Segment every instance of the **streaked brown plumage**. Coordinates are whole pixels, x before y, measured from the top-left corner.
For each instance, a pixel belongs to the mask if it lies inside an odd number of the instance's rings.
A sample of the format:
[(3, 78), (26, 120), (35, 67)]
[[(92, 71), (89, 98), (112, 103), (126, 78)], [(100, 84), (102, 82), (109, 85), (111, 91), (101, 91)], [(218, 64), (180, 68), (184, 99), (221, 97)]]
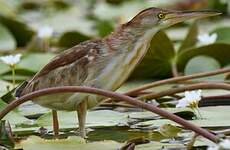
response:
[[(199, 18), (216, 15), (216, 13), (206, 12), (184, 12), (168, 10), (157, 8), (150, 8), (141, 12), (130, 21), (127, 23), (122, 25), (112, 33), (103, 39), (87, 41), (65, 51), (57, 56), (40, 71), (27, 83), (18, 88), (15, 96), (21, 96), (34, 91), (45, 88), (52, 87), (69, 85), (76, 86), (89, 86), (113, 91), (120, 87), (122, 83), (126, 80), (135, 67), (141, 60), (144, 56), (148, 48), (153, 35), (159, 30), (179, 22), (192, 18)], [(46, 107), (56, 110), (77, 110), (79, 122), (80, 132), (81, 136), (85, 136), (84, 128), (85, 122), (86, 109), (93, 107), (99, 103), (102, 99), (102, 97), (94, 95), (78, 93), (66, 93), (64, 94), (59, 94), (40, 97), (33, 100), (34, 102)]]

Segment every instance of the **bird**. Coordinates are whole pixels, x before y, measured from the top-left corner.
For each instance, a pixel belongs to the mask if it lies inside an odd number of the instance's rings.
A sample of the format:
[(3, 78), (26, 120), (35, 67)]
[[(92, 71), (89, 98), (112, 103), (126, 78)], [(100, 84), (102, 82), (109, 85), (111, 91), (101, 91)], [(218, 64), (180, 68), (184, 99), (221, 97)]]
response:
[[(81, 43), (62, 52), (55, 57), (30, 79), (22, 84), (16, 89), (15, 96), (20, 97), (29, 93), (39, 90), (52, 87), (69, 86), (85, 86), (103, 89), (105, 90), (114, 91), (120, 87), (128, 78), (134, 69), (141, 61), (145, 55), (150, 45), (151, 39), (158, 31), (178, 23), (191, 19), (198, 19), (218, 15), (219, 13), (212, 11), (180, 11), (151, 7), (140, 12), (129, 21), (126, 23), (122, 24), (111, 33), (103, 38), (90, 40)], [(60, 93), (39, 97), (32, 100), (32, 101), (40, 105), (51, 109), (55, 112), (60, 110), (73, 111), (77, 111), (79, 126), (79, 133), (81, 137), (86, 137), (85, 125), (87, 110), (95, 107), (98, 103), (104, 99), (104, 97), (85, 93)], [(158, 44), (164, 44), (164, 40), (163, 42)]]

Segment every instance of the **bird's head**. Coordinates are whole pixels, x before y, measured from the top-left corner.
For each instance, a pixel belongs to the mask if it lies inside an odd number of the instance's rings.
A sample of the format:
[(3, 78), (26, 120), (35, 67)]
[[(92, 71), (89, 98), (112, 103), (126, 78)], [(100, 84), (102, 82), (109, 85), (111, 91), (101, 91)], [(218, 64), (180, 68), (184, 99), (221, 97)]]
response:
[(165, 9), (157, 8), (151, 7), (153, 8), (149, 8), (142, 11), (134, 17), (131, 21), (127, 23), (128, 25), (135, 26), (143, 28), (149, 28), (156, 27), (159, 29), (165, 28), (180, 22), (191, 19), (198, 19), (207, 17), (214, 16), (221, 14), (222, 13), (210, 11), (178, 11)]

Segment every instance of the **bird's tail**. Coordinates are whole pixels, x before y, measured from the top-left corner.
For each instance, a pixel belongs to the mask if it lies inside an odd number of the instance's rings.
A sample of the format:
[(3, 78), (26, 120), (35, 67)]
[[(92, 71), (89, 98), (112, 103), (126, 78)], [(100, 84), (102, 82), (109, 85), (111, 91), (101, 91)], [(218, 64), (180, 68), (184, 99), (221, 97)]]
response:
[(21, 95), (25, 87), (27, 86), (28, 82), (29, 81), (25, 81), (17, 87), (15, 91), (15, 97), (21, 97)]

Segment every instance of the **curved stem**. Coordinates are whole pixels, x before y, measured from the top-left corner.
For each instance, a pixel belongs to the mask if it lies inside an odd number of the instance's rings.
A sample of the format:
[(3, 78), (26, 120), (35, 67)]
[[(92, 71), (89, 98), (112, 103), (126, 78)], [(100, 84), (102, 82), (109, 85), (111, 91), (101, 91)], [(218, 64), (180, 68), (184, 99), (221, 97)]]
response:
[(230, 68), (226, 68), (224, 69), (220, 69), (213, 71), (209, 72), (201, 73), (185, 76), (176, 77), (167, 79), (154, 82), (146, 84), (137, 88), (135, 88), (123, 94), (129, 95), (136, 94), (134, 93), (138, 92), (151, 88), (161, 85), (165, 84), (174, 83), (176, 82), (189, 80), (203, 77), (216, 75), (219, 74), (226, 73), (230, 72)]
[(194, 125), (183, 119), (182, 118), (175, 115), (159, 108), (150, 104), (145, 103), (138, 100), (134, 98), (121, 94), (109, 91), (105, 91), (105, 90), (88, 87), (70, 86), (65, 86), (63, 87), (56, 87), (39, 90), (23, 96), (13, 101), (5, 108), (0, 112), (0, 119), (2, 119), (5, 115), (18, 106), (23, 103), (30, 100), (43, 95), (59, 93), (68, 92), (73, 92), (88, 93), (101, 95), (107, 97), (118, 99), (125, 101), (131, 104), (150, 111), (155, 113), (163, 117), (171, 120), (183, 126), (187, 129), (189, 129), (206, 138), (214, 142), (218, 142), (219, 138), (214, 135), (206, 130)]
[(152, 93), (138, 97), (141, 99), (149, 100), (150, 99), (155, 99), (161, 97), (175, 94), (180, 92), (184, 92), (188, 90), (203, 89), (219, 89), (230, 90), (230, 86), (229, 84), (219, 83), (200, 83), (196, 84), (188, 85), (187, 86), (175, 88), (170, 89), (155, 93)]

